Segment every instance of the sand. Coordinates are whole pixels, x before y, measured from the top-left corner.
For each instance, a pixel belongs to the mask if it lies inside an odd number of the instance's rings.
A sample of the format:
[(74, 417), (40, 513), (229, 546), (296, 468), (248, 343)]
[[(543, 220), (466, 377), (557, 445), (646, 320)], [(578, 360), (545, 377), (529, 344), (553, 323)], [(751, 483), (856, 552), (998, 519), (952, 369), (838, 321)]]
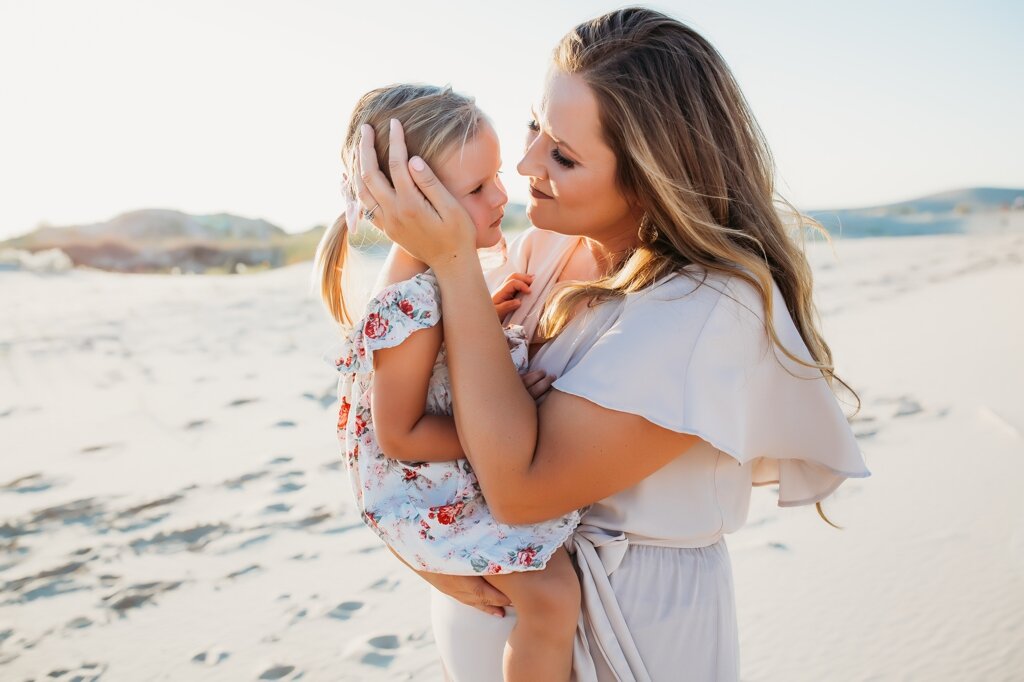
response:
[[(319, 357), (335, 340), (331, 324), (308, 286), (309, 262), (257, 275), (205, 277), (115, 274), (83, 270), (62, 274), (0, 271), (0, 678), (7, 680), (439, 680), (441, 675), (429, 626), (427, 586), (385, 551), (353, 511), (335, 437), (335, 378)], [(1024, 662), (1024, 509), (1018, 498), (1024, 478), (1024, 316), (1024, 233), (854, 240), (810, 247), (824, 327), (843, 376), (860, 392), (865, 405), (853, 423), (874, 476), (845, 484), (825, 506), (842, 531), (831, 529), (810, 508), (778, 509), (768, 488), (756, 490), (748, 526), (727, 537), (735, 570), (744, 680), (1020, 680)]]

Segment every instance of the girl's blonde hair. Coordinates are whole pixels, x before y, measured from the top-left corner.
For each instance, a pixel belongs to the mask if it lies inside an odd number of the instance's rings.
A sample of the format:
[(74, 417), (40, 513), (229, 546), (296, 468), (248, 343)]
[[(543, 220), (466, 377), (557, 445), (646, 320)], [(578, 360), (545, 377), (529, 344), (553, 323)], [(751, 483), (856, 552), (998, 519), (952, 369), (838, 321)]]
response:
[[(550, 300), (541, 321), (540, 332), (549, 339), (562, 332), (578, 303), (594, 304), (646, 288), (659, 279), (690, 264), (745, 280), (759, 292), (765, 311), (765, 326), (769, 339), (791, 360), (820, 370), (830, 385), (841, 384), (860, 402), (851, 388), (835, 375), (830, 348), (822, 335), (812, 296), (812, 273), (802, 247), (805, 228), (812, 227), (827, 236), (818, 224), (775, 195), (773, 160), (767, 142), (724, 59), (707, 41), (688, 26), (655, 10), (633, 7), (612, 12), (576, 26), (556, 46), (552, 60), (559, 71), (580, 76), (596, 95), (604, 137), (618, 159), (616, 181), (625, 195), (635, 200), (646, 214), (639, 229), (640, 244), (615, 271), (598, 280), (563, 285)], [(803, 362), (781, 343), (773, 325), (772, 286), (774, 280), (814, 362)], [(791, 215), (800, 243), (789, 234), (775, 201)]]
[[(403, 127), (409, 156), (418, 155), (434, 168), (457, 143), (465, 144), (476, 132), (483, 115), (472, 98), (455, 92), (448, 86), (443, 87), (419, 84), (395, 84), (370, 91), (361, 97), (353, 110), (342, 147), (341, 157), (345, 172), (350, 179), (356, 177), (360, 126), (367, 123), (373, 127), (375, 135), (375, 150), (379, 167), (390, 182), (391, 176), (388, 162), (390, 118), (398, 119)], [(332, 317), (341, 325), (352, 325), (353, 319), (343, 296), (342, 277), (348, 249), (348, 238), (346, 221), (344, 213), (325, 232), (318, 245), (314, 261), (314, 275), (319, 282), (320, 295)], [(342, 184), (346, 201), (356, 201), (354, 182)]]

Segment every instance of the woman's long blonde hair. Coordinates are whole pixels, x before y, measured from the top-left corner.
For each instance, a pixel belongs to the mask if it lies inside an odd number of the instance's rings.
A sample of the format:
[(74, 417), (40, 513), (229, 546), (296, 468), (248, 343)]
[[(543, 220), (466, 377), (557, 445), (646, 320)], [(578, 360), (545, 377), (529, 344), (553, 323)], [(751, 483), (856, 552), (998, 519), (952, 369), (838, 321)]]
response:
[[(617, 183), (625, 195), (634, 199), (646, 213), (639, 245), (613, 273), (595, 281), (564, 285), (551, 299), (541, 321), (541, 333), (548, 339), (563, 331), (578, 303), (592, 304), (644, 289), (661, 278), (690, 264), (745, 280), (761, 294), (768, 337), (791, 361), (820, 370), (830, 385), (841, 384), (860, 402), (853, 390), (835, 375), (830, 348), (821, 334), (812, 295), (812, 273), (802, 247), (805, 230), (810, 226), (828, 237), (820, 225), (775, 195), (774, 164), (767, 142), (724, 59), (703, 37), (677, 20), (648, 8), (625, 8), (578, 25), (563, 38), (553, 52), (554, 66), (563, 73), (580, 75), (596, 95), (604, 137), (617, 157)], [(774, 281), (814, 362), (803, 362), (781, 343), (773, 324), (772, 285)], [(790, 234), (779, 209), (789, 213), (799, 240)]]
[[(403, 127), (409, 156), (418, 155), (431, 165), (438, 164), (457, 143), (465, 144), (476, 132), (483, 115), (472, 98), (455, 92), (449, 87), (415, 84), (395, 84), (370, 91), (361, 97), (353, 110), (344, 140), (341, 155), (344, 170), (348, 178), (354, 178), (358, 167), (359, 129), (364, 124), (372, 125), (375, 135), (375, 150), (380, 170), (391, 180), (388, 162), (390, 118), (398, 119)], [(314, 276), (319, 283), (320, 295), (333, 319), (341, 325), (352, 325), (353, 318), (346, 304), (342, 284), (342, 277), (348, 249), (348, 232), (344, 213), (325, 232), (318, 245), (314, 261)], [(347, 201), (356, 201), (354, 183), (343, 183), (342, 190)]]
[[(767, 143), (724, 59), (705, 39), (679, 21), (647, 8), (626, 8), (583, 23), (566, 35), (555, 49), (554, 64), (561, 72), (582, 76), (597, 98), (604, 137), (617, 157), (617, 182), (625, 194), (634, 198), (643, 209), (649, 222), (639, 234), (657, 234), (656, 239), (644, 239), (614, 272), (596, 281), (570, 284), (561, 288), (547, 307), (541, 330), (548, 339), (562, 331), (577, 303), (603, 301), (646, 288), (659, 279), (690, 264), (743, 279), (758, 290), (764, 303), (766, 330), (773, 342), (793, 361), (820, 369), (831, 383), (835, 378), (830, 350), (820, 331), (812, 296), (812, 273), (802, 247), (803, 229), (821, 227), (775, 194), (773, 161)], [(772, 323), (772, 285), (774, 281), (815, 363), (803, 362), (782, 345)], [(779, 201), (792, 217), (799, 242), (791, 234), (775, 202)]]

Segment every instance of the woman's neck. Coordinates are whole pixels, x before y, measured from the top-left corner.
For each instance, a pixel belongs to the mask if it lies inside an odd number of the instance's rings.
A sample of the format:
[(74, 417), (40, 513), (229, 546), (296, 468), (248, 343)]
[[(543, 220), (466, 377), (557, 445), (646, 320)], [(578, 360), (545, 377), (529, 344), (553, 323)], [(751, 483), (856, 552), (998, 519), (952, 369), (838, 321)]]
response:
[(638, 238), (636, 234), (624, 231), (610, 238), (597, 239), (588, 237), (583, 237), (583, 243), (592, 255), (602, 277), (606, 276), (615, 270), (622, 262), (637, 246)]

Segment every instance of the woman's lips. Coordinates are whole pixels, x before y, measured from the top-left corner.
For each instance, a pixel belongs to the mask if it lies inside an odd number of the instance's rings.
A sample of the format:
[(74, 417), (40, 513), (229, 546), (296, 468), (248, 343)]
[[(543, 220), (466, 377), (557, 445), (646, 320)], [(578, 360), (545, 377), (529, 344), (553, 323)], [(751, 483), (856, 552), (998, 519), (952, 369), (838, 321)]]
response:
[(503, 219), (503, 215), (499, 216), (497, 220), (492, 223), (491, 223), (490, 227), (493, 228), (499, 228)]
[(553, 199), (553, 197), (549, 195), (542, 192), (531, 185), (530, 190), (531, 196), (538, 199)]

